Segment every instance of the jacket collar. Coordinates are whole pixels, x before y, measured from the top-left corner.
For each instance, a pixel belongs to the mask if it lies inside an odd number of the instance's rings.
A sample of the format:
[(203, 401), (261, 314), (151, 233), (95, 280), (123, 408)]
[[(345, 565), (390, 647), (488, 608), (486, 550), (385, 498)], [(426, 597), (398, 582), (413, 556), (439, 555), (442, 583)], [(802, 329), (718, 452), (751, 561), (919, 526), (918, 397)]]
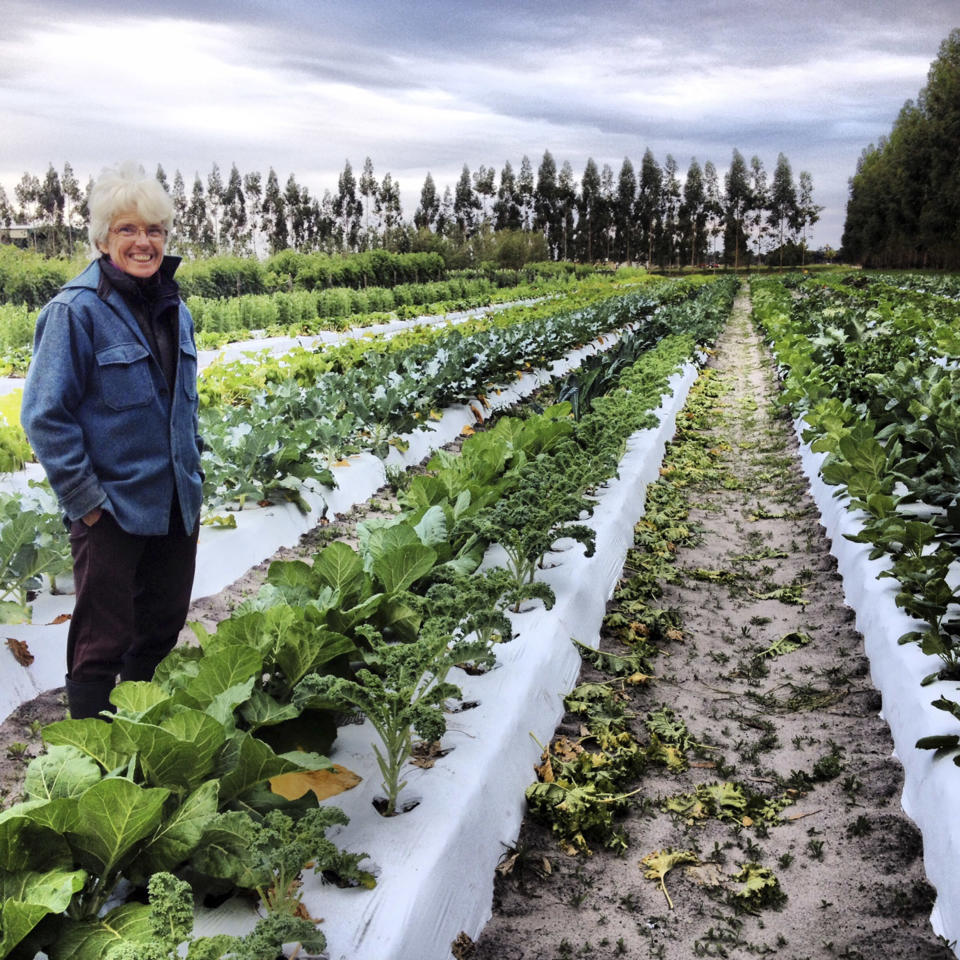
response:
[[(102, 272), (100, 269), (99, 258), (92, 261), (82, 272), (64, 285), (63, 289), (86, 288), (97, 292), (101, 299), (107, 299), (101, 293)], [(165, 255), (160, 268), (167, 276), (172, 277), (179, 266), (182, 258), (170, 255)]]

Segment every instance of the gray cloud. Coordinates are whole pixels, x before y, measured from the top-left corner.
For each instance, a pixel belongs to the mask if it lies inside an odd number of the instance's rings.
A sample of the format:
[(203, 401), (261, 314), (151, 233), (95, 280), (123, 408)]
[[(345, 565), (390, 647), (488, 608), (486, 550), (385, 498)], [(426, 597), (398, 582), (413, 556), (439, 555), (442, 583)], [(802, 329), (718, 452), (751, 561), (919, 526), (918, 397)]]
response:
[[(426, 170), (456, 178), (462, 165), (518, 163), (525, 153), (536, 166), (545, 148), (580, 174), (588, 156), (617, 170), (626, 155), (637, 165), (648, 146), (661, 162), (670, 152), (684, 171), (692, 155), (723, 170), (735, 146), (748, 158), (756, 152), (771, 170), (781, 150), (789, 156), (795, 174), (809, 168), (825, 211), (815, 239), (838, 243), (848, 180), (862, 148), (888, 131), (905, 99), (915, 96), (939, 44), (956, 22), (956, 0), (854, 0), (838, 6), (834, 0), (652, 0), (624, 2), (518, 0), (509, 3), (424, 0), (414, 3), (236, 0), (170, 0), (162, 5), (132, 0), (119, 9), (112, 0), (7, 0), (0, 46), (0, 178), (9, 192), (23, 170), (38, 172), (69, 159), (82, 178), (117, 158), (117, 149), (183, 172), (188, 184), (217, 161), (223, 169), (275, 169), (284, 179), (291, 170), (316, 193), (332, 187), (346, 156), (358, 167), (369, 154), (380, 174), (389, 169), (402, 178), (405, 208), (410, 215)], [(178, 86), (178, 64), (157, 70), (156, 100), (139, 107), (126, 102), (122, 62), (138, 51), (120, 51), (115, 100), (106, 100), (88, 81), (84, 49), (60, 65), (43, 61), (44, 40), (58, 25), (107, 26), (129, 18), (174, 21), (185, 39), (222, 38), (215, 54), (236, 83), (236, 124), (224, 118), (223, 90)], [(702, 102), (683, 95), (685, 84), (706, 77)], [(727, 82), (732, 94), (715, 102), (714, 91)], [(744, 90), (744, 76), (756, 76), (759, 90)], [(30, 57), (44, 66), (29, 76)], [(11, 50), (27, 64), (11, 62)]]

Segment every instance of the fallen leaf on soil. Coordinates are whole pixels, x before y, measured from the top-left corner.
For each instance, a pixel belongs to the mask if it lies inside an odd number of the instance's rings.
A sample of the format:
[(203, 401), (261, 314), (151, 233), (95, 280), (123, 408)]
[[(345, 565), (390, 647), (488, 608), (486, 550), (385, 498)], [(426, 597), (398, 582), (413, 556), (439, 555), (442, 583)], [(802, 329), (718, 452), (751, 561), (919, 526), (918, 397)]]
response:
[(431, 769), (435, 764), (436, 760), (445, 756), (450, 752), (450, 748), (442, 748), (440, 741), (433, 741), (431, 742), (421, 741), (414, 745), (410, 761), (411, 765), (424, 769)]
[(72, 615), (70, 614), (60, 614), (46, 625), (59, 625), (63, 623), (71, 621)]
[(727, 878), (717, 864), (711, 863), (705, 863), (694, 865), (686, 866), (684, 872), (685, 875), (699, 885), (704, 886), (718, 886), (723, 884)]
[(455, 960), (470, 960), (476, 955), (476, 948), (472, 939), (462, 930), (451, 944), (451, 953)]
[(693, 761), (688, 765), (692, 768), (709, 769), (713, 769), (716, 767), (716, 763), (713, 761)]
[(470, 405), (470, 409), (477, 423), (482, 423), (484, 418), (482, 413), (475, 405)]
[(467, 436), (471, 436), (475, 433), (474, 429), (469, 425), (464, 425), (460, 431), (461, 435)]
[(555, 779), (553, 772), (551, 759), (548, 755), (542, 764), (534, 767), (535, 772), (540, 781), (547, 783), (552, 783)]
[(346, 459), (342, 459), (335, 461), (333, 465), (337, 467), (347, 467), (351, 466), (350, 462)]
[(7, 646), (16, 660), (20, 665), (25, 667), (29, 666), (33, 663), (35, 658), (30, 652), (27, 643), (24, 641), (13, 638), (7, 638), (6, 643)]
[(272, 777), (269, 782), (272, 792), (281, 796), (288, 800), (300, 799), (309, 789), (314, 792), (319, 801), (351, 789), (361, 782), (362, 778), (346, 768), (335, 764), (331, 770), (299, 771)]
[(687, 850), (674, 851), (667, 849), (662, 851), (655, 851), (643, 857), (640, 865), (649, 868), (644, 871), (645, 878), (658, 881), (658, 886), (664, 894), (671, 910), (675, 907), (665, 886), (665, 876), (674, 868), (683, 864), (698, 864), (699, 860), (694, 852)]

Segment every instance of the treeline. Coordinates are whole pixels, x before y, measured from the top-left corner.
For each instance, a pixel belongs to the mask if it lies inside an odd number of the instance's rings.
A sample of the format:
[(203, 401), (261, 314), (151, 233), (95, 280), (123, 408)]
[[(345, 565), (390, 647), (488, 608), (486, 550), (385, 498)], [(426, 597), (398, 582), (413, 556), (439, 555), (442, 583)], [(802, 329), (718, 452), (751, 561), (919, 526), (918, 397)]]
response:
[(954, 29), (944, 41), (928, 73), (927, 83), (915, 101), (906, 101), (888, 137), (865, 149), (858, 161), (855, 175), (851, 179), (842, 244), (844, 258), (872, 267), (960, 269), (960, 29)]
[[(358, 178), (347, 160), (336, 187), (317, 198), (291, 174), (282, 188), (275, 170), (242, 174), (234, 163), (225, 181), (216, 162), (205, 180), (196, 173), (190, 191), (178, 169), (171, 182), (161, 165), (155, 176), (169, 190), (175, 206), (175, 227), (170, 250), (195, 256), (277, 254), (284, 250), (336, 254), (380, 249), (397, 253), (431, 251), (441, 254), (448, 269), (491, 261), (513, 270), (532, 260), (641, 262), (662, 267), (680, 267), (718, 258), (735, 267), (767, 257), (781, 263), (803, 262), (807, 230), (819, 217), (810, 175), (802, 171), (796, 183), (788, 160), (781, 152), (770, 179), (759, 156), (748, 163), (736, 148), (722, 181), (713, 163), (692, 159), (684, 175), (669, 153), (661, 166), (648, 148), (637, 171), (626, 157), (618, 172), (589, 158), (579, 180), (568, 160), (558, 166), (548, 149), (536, 170), (525, 155), (516, 170), (508, 160), (499, 173), (483, 165), (473, 172), (465, 165), (457, 183), (440, 191), (430, 172), (426, 175), (412, 219), (403, 218), (399, 185), (388, 172), (379, 180), (368, 157)], [(60, 174), (51, 164), (44, 178), (26, 172), (15, 189), (16, 209), (0, 186), (0, 223), (30, 226), (33, 246), (49, 255), (71, 252), (85, 232), (89, 186), (82, 191), (69, 163)]]

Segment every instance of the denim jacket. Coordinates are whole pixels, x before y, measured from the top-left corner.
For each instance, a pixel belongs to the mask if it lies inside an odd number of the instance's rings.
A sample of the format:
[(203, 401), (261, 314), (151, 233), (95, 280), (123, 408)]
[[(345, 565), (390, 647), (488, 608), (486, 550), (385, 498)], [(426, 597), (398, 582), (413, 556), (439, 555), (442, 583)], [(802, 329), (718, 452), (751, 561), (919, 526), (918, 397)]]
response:
[[(196, 525), (202, 500), (198, 424), (197, 358), (192, 319), (182, 300), (179, 305), (179, 347), (173, 393), (133, 314), (115, 289), (102, 300), (97, 291), (101, 273), (96, 260), (41, 310), (36, 326), (33, 357), (25, 383), (21, 415), (22, 425), (68, 520), (78, 520), (98, 506), (109, 511), (124, 530), (137, 535), (166, 535), (174, 492), (178, 497), (185, 528), (189, 531)], [(176, 258), (165, 258), (164, 268), (176, 267)]]

